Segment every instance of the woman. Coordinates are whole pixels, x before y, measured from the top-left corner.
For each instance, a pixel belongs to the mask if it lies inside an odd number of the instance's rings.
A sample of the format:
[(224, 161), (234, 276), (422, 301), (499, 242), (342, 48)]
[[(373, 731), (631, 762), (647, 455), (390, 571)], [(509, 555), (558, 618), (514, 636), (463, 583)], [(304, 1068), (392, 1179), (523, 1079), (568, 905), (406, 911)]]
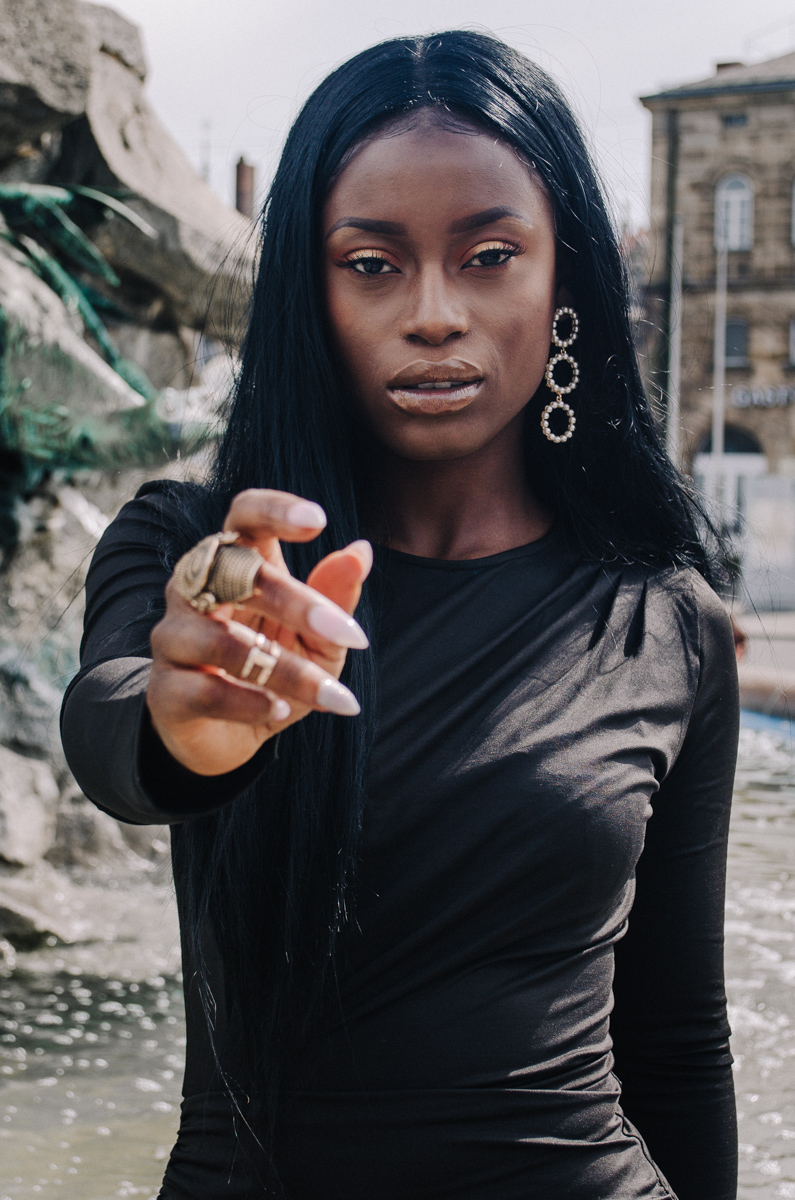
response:
[[(268, 202), (250, 327), (227, 430), (208, 486), (146, 485), (103, 537), (89, 575), (83, 666), (63, 705), (64, 744), (78, 780), (99, 806), (128, 821), (173, 823), (174, 868), (183, 932), (189, 1036), (182, 1122), (162, 1197), (532, 1197), (729, 1199), (735, 1195), (735, 1126), (722, 971), (722, 886), (738, 716), (731, 626), (716, 596), (694, 505), (661, 449), (640, 384), (628, 325), (626, 279), (603, 199), (574, 117), (549, 77), (498, 40), (459, 32), (377, 45), (336, 70), (309, 99), (290, 133)], [(181, 554), (223, 526), (226, 533), (179, 560)]]

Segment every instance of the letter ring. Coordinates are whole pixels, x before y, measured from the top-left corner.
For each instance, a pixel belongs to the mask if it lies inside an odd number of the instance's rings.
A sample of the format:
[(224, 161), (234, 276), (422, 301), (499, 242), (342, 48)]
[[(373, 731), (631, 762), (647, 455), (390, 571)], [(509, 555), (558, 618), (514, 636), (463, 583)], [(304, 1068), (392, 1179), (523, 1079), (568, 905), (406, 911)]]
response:
[(249, 652), (241, 672), (241, 679), (247, 680), (256, 666), (261, 669), (255, 681), (258, 686), (265, 687), (276, 665), (281, 654), (281, 646), (274, 640), (268, 640), (261, 632), (257, 637)]

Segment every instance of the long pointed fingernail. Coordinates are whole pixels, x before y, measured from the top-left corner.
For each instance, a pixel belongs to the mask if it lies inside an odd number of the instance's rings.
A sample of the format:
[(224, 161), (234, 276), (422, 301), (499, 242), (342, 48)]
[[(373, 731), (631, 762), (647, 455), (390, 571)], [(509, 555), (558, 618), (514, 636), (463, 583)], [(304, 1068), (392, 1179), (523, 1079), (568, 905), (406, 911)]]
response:
[(308, 612), (307, 623), (313, 631), (339, 647), (362, 649), (367, 648), (369, 641), (365, 633), (354, 619), (346, 615), (339, 609), (323, 604), (317, 604)]
[(358, 701), (351, 691), (337, 681), (330, 679), (326, 679), (319, 685), (317, 695), (317, 704), (326, 710), (339, 715), (354, 716), (359, 714), (361, 710)]
[(289, 507), (285, 515), (286, 522), (300, 528), (324, 528), (327, 523), (326, 514), (320, 505), (310, 501), (298, 501)]
[(361, 539), (353, 542), (346, 548), (354, 550), (360, 555), (366, 567), (368, 575), (373, 565), (373, 549), (371, 543), (365, 539)]

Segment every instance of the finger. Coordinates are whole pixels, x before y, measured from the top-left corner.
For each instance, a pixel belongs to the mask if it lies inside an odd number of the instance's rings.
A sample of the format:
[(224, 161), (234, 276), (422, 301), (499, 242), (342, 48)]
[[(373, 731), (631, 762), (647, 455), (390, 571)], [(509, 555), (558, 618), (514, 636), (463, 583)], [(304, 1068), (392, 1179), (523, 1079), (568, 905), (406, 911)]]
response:
[[(254, 580), (255, 592), (238, 606), (246, 611), (266, 618), (272, 631), (284, 628), (298, 635), (309, 648), (327, 656), (335, 649), (346, 648), (365, 649), (369, 644), (367, 636), (355, 620), (347, 612), (314, 589), (264, 560)], [(166, 587), (167, 604), (169, 611), (195, 614), (196, 610), (180, 595), (172, 577)], [(214, 611), (215, 617), (230, 618), (236, 606), (224, 605)]]
[(152, 646), (159, 659), (167, 658), (176, 667), (216, 668), (239, 680), (246, 671), (248, 683), (267, 687), (281, 697), (302, 703), (310, 707), (343, 715), (356, 715), (360, 711), (358, 703), (352, 693), (333, 676), (310, 660), (274, 644), (278, 655), (274, 664), (269, 642), (247, 626), (234, 622), (225, 623), (199, 619), (162, 622), (152, 633)]
[(330, 647), (364, 649), (369, 645), (366, 634), (348, 612), (310, 586), (264, 562), (256, 577), (254, 594), (243, 602), (243, 606), (298, 634), (308, 647), (327, 653)]
[(289, 703), (268, 689), (249, 686), (220, 674), (187, 669), (171, 669), (160, 671), (153, 690), (156, 694), (158, 708), (177, 716), (180, 722), (193, 720), (197, 718), (231, 722), (270, 730), (285, 723), (293, 713)]
[(307, 584), (328, 598), (349, 613), (353, 613), (359, 601), (363, 583), (371, 570), (373, 559), (372, 547), (368, 541), (361, 540), (328, 555), (313, 569), (307, 580)]
[(296, 542), (305, 542), (313, 539), (327, 525), (326, 516), (320, 505), (289, 493), (267, 489), (250, 489), (234, 496), (223, 526), (224, 531), (236, 532), (260, 551), (268, 559), (274, 539)]

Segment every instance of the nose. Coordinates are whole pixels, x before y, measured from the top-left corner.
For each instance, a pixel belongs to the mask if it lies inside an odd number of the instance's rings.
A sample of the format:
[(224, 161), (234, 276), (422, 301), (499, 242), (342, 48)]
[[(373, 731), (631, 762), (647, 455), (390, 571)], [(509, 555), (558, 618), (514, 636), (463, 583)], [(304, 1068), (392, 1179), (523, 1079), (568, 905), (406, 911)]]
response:
[(453, 283), (442, 267), (429, 267), (418, 272), (409, 291), (407, 308), (403, 323), (403, 334), (407, 340), (436, 346), (465, 335), (469, 327), (469, 320), (464, 304)]

